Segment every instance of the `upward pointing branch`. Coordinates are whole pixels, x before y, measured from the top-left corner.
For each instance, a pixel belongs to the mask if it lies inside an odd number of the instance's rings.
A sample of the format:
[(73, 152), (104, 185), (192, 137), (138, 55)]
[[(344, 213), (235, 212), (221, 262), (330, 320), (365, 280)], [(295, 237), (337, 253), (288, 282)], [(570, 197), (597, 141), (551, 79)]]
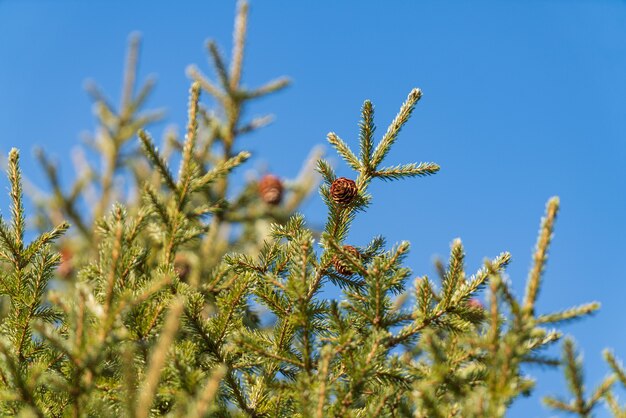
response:
[(546, 206), (546, 213), (542, 221), (537, 242), (535, 251), (533, 255), (533, 264), (528, 277), (526, 291), (523, 308), (525, 312), (530, 315), (534, 315), (534, 308), (541, 283), (541, 279), (548, 256), (548, 250), (553, 234), (554, 224), (559, 208), (559, 197), (552, 197), (548, 202)]
[(248, 2), (241, 0), (238, 5), (238, 10), (235, 22), (232, 58), (230, 70), (230, 85), (232, 90), (234, 91), (238, 89), (241, 77), (243, 64), (244, 49), (247, 25), (248, 7)]
[(151, 355), (145, 380), (140, 393), (135, 413), (135, 417), (140, 418), (147, 418), (153, 403), (158, 384), (167, 358), (167, 354), (174, 340), (174, 338), (179, 328), (180, 317), (183, 311), (183, 301), (180, 299), (175, 299), (171, 306), (163, 327), (158, 342)]
[(139, 51), (141, 40), (139, 33), (133, 33), (129, 40), (129, 46), (126, 61), (126, 67), (124, 73), (124, 77), (120, 110), (120, 115), (122, 119), (130, 118), (130, 113), (137, 72)]
[(370, 161), (373, 145), (373, 136), (375, 131), (374, 116), (374, 109), (371, 101), (366, 100), (362, 107), (362, 119), (359, 125), (360, 127), (360, 157), (365, 167), (370, 167)]
[(397, 115), (390, 125), (387, 131), (373, 153), (371, 160), (371, 167), (376, 168), (382, 161), (389, 151), (396, 139), (403, 125), (407, 122), (411, 115), (417, 102), (418, 102), (422, 94), (420, 89), (414, 88), (409, 94), (406, 100), (401, 107)]
[(21, 173), (19, 167), (19, 151), (14, 148), (10, 151), (9, 160), (8, 172), (11, 185), (10, 195), (12, 203), (11, 205), (12, 219), (16, 249), (17, 251), (22, 252), (24, 246), (23, 242), (25, 223), (23, 202), (22, 201), (22, 196)]
[(200, 83), (194, 82), (191, 87), (190, 93), (187, 131), (183, 151), (182, 159), (179, 172), (179, 183), (178, 188), (180, 194), (178, 208), (182, 209), (186, 201), (192, 174), (192, 159), (195, 146), (198, 125), (197, 118), (199, 97), (200, 95)]

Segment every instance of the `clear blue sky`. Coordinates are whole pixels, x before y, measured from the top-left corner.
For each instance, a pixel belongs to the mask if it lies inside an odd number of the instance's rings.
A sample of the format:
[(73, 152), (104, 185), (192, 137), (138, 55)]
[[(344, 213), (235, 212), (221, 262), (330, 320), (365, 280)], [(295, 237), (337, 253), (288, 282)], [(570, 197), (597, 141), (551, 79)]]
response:
[[(294, 176), (311, 147), (325, 142), (326, 132), (333, 131), (355, 146), (359, 111), (363, 99), (373, 99), (381, 134), (412, 87), (421, 87), (424, 95), (390, 158), (389, 162), (434, 161), (443, 167), (437, 176), (375, 186), (372, 210), (358, 219), (350, 240), (360, 246), (380, 232), (391, 242), (410, 240), (413, 245), (409, 261), (416, 274), (432, 273), (432, 256), (447, 254), (452, 238), (461, 237), (466, 245), (469, 271), (478, 268), (483, 258), (509, 249), (514, 261), (508, 272), (521, 295), (544, 203), (552, 195), (560, 195), (562, 207), (539, 307), (544, 312), (598, 299), (603, 305), (599, 315), (568, 327), (584, 350), (589, 385), (595, 385), (608, 370), (601, 359), (601, 349), (612, 346), (626, 360), (626, 336), (623, 325), (626, 314), (626, 271), (623, 267), (626, 239), (626, 3), (621, 1), (366, 1), (266, 2), (252, 1), (245, 83), (252, 87), (278, 75), (289, 75), (295, 82), (287, 91), (258, 103), (249, 114), (275, 113), (276, 123), (241, 143), (281, 176)], [(95, 79), (117, 102), (127, 35), (137, 29), (145, 35), (140, 78), (156, 72), (159, 83), (150, 105), (168, 108), (167, 123), (184, 124), (188, 82), (183, 69), (192, 62), (209, 71), (203, 44), (211, 36), (229, 52), (234, 2), (64, 1), (0, 0), (0, 151), (6, 152), (13, 146), (21, 147), (24, 173), (39, 185), (45, 183), (30, 150), (40, 144), (65, 163), (81, 131), (93, 129), (90, 103), (81, 86), (87, 77)], [(554, 417), (540, 405), (538, 395), (565, 392), (560, 372), (531, 369), (540, 379), (535, 397), (518, 401), (511, 417)], [(304, 210), (314, 223), (323, 222), (322, 204), (316, 194)], [(8, 198), (0, 195), (0, 209), (7, 214)], [(338, 160), (339, 174), (351, 174)], [(151, 129), (158, 135), (165, 123)], [(596, 416), (607, 416), (602, 408)]]

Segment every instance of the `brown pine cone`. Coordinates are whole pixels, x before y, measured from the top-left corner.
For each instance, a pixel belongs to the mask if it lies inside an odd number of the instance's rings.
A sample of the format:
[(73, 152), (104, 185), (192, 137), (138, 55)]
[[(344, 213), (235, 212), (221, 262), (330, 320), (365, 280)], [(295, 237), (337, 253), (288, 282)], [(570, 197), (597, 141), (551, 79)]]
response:
[[(340, 255), (334, 255), (332, 262), (335, 269), (339, 274), (348, 276), (354, 273), (346, 262), (342, 260)], [(349, 253), (360, 260), (361, 255), (355, 247), (348, 245), (344, 245), (343, 250)]]
[(176, 273), (183, 282), (186, 282), (188, 278), (191, 271), (191, 266), (186, 256), (180, 254), (176, 254), (174, 262), (174, 269)]
[(283, 192), (283, 185), (280, 179), (274, 175), (268, 174), (263, 176), (258, 185), (258, 191), (261, 198), (264, 202), (270, 205), (275, 205), (279, 204), (282, 198)]
[(356, 184), (353, 180), (344, 177), (340, 177), (333, 181), (330, 187), (330, 195), (333, 201), (341, 206), (345, 206), (352, 202), (355, 197), (357, 196), (358, 192)]
[(467, 306), (476, 309), (484, 309), (484, 307), (482, 303), (479, 299), (475, 298), (470, 298), (467, 302)]
[(63, 247), (60, 251), (60, 255), (61, 259), (57, 271), (60, 277), (66, 279), (71, 276), (74, 272), (74, 266), (72, 260), (73, 256), (73, 252), (67, 247)]

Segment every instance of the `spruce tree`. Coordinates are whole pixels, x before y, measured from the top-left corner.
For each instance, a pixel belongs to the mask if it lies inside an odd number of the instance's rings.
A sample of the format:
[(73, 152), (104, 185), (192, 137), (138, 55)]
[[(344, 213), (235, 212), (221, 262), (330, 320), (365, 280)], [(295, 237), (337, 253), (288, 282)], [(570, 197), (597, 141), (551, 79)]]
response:
[[(527, 364), (563, 365), (572, 399), (546, 397), (547, 406), (588, 418), (598, 404), (604, 402), (616, 417), (626, 416), (611, 389), (616, 381), (626, 386), (626, 372), (612, 353), (604, 353), (612, 373), (590, 394), (585, 393), (581, 363), (571, 339), (564, 340), (562, 361), (545, 352), (560, 340), (562, 323), (593, 313), (600, 306), (593, 302), (551, 313), (537, 312), (536, 303), (541, 287), (559, 205), (558, 197), (549, 199), (541, 224), (524, 295), (515, 296), (505, 270), (511, 259), (507, 251), (486, 260), (473, 274), (466, 271), (463, 242), (452, 240), (448, 265), (437, 264), (438, 277), (416, 276), (404, 262), (411, 246), (406, 241), (391, 246), (378, 234), (364, 247), (347, 241), (354, 221), (375, 198), (368, 190), (371, 183), (429, 176), (440, 170), (436, 163), (390, 163), (387, 157), (421, 97), (421, 91), (413, 88), (382, 135), (376, 128), (373, 103), (363, 102), (357, 148), (331, 131), (326, 138), (352, 172), (351, 178), (337, 176), (332, 165), (315, 152), (293, 181), (268, 173), (243, 181), (237, 175), (251, 154), (240, 148), (240, 137), (271, 122), (270, 116), (246, 120), (243, 111), (256, 99), (281, 90), (289, 81), (284, 77), (250, 90), (241, 84), (248, 8), (244, 1), (238, 7), (230, 64), (213, 41), (206, 46), (214, 67), (215, 81), (193, 66), (186, 69), (191, 81), (185, 137), (168, 131), (160, 149), (149, 132), (152, 123), (163, 116), (160, 111), (142, 111), (155, 82), (148, 80), (135, 94), (139, 43), (137, 34), (131, 37), (120, 106), (114, 106), (94, 83), (87, 87), (96, 104), (97, 129), (87, 140), (92, 150), (77, 155), (77, 179), (69, 188), (62, 184), (55, 164), (42, 150), (37, 153), (49, 180), (48, 194), (35, 195), (36, 215), (31, 227), (40, 231), (26, 244), (26, 219), (18, 150), (11, 150), (7, 161), (11, 206), (8, 218), (0, 218), (0, 412), (3, 416), (74, 417), (222, 416), (263, 417), (501, 417), (518, 397), (531, 393), (535, 382), (527, 373)], [(319, 184), (319, 192), (328, 212), (321, 229), (311, 228), (297, 209)], [(328, 286), (339, 288), (339, 298), (329, 298), (323, 291)], [(201, 103), (205, 94), (217, 105), (209, 109)], [(100, 165), (87, 163), (100, 157)]]

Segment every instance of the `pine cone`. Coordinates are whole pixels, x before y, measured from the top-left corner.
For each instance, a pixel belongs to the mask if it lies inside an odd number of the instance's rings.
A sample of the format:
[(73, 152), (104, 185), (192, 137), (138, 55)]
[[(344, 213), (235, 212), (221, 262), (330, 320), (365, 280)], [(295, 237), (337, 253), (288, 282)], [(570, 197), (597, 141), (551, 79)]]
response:
[(73, 256), (73, 252), (67, 247), (63, 247), (60, 251), (60, 255), (61, 259), (57, 271), (60, 277), (66, 279), (71, 276), (74, 272), (74, 266), (72, 260)]
[(475, 298), (472, 298), (467, 301), (467, 306), (476, 309), (484, 309), (484, 307), (482, 303), (479, 299)]
[(330, 195), (333, 201), (341, 206), (345, 206), (352, 202), (355, 197), (357, 196), (358, 192), (356, 184), (353, 180), (344, 177), (340, 177), (333, 181), (330, 187)]
[[(354, 273), (345, 261), (342, 260), (340, 255), (334, 255), (332, 262), (335, 269), (339, 274), (348, 276)], [(344, 245), (343, 250), (349, 253), (360, 260), (361, 255), (355, 247), (348, 245)]]
[(191, 270), (191, 266), (186, 256), (180, 254), (176, 254), (174, 262), (174, 269), (176, 273), (183, 282), (186, 282)]
[(263, 176), (258, 185), (258, 191), (261, 198), (264, 202), (270, 205), (275, 205), (279, 204), (282, 198), (283, 190), (283, 185), (280, 179), (274, 175), (268, 174)]

